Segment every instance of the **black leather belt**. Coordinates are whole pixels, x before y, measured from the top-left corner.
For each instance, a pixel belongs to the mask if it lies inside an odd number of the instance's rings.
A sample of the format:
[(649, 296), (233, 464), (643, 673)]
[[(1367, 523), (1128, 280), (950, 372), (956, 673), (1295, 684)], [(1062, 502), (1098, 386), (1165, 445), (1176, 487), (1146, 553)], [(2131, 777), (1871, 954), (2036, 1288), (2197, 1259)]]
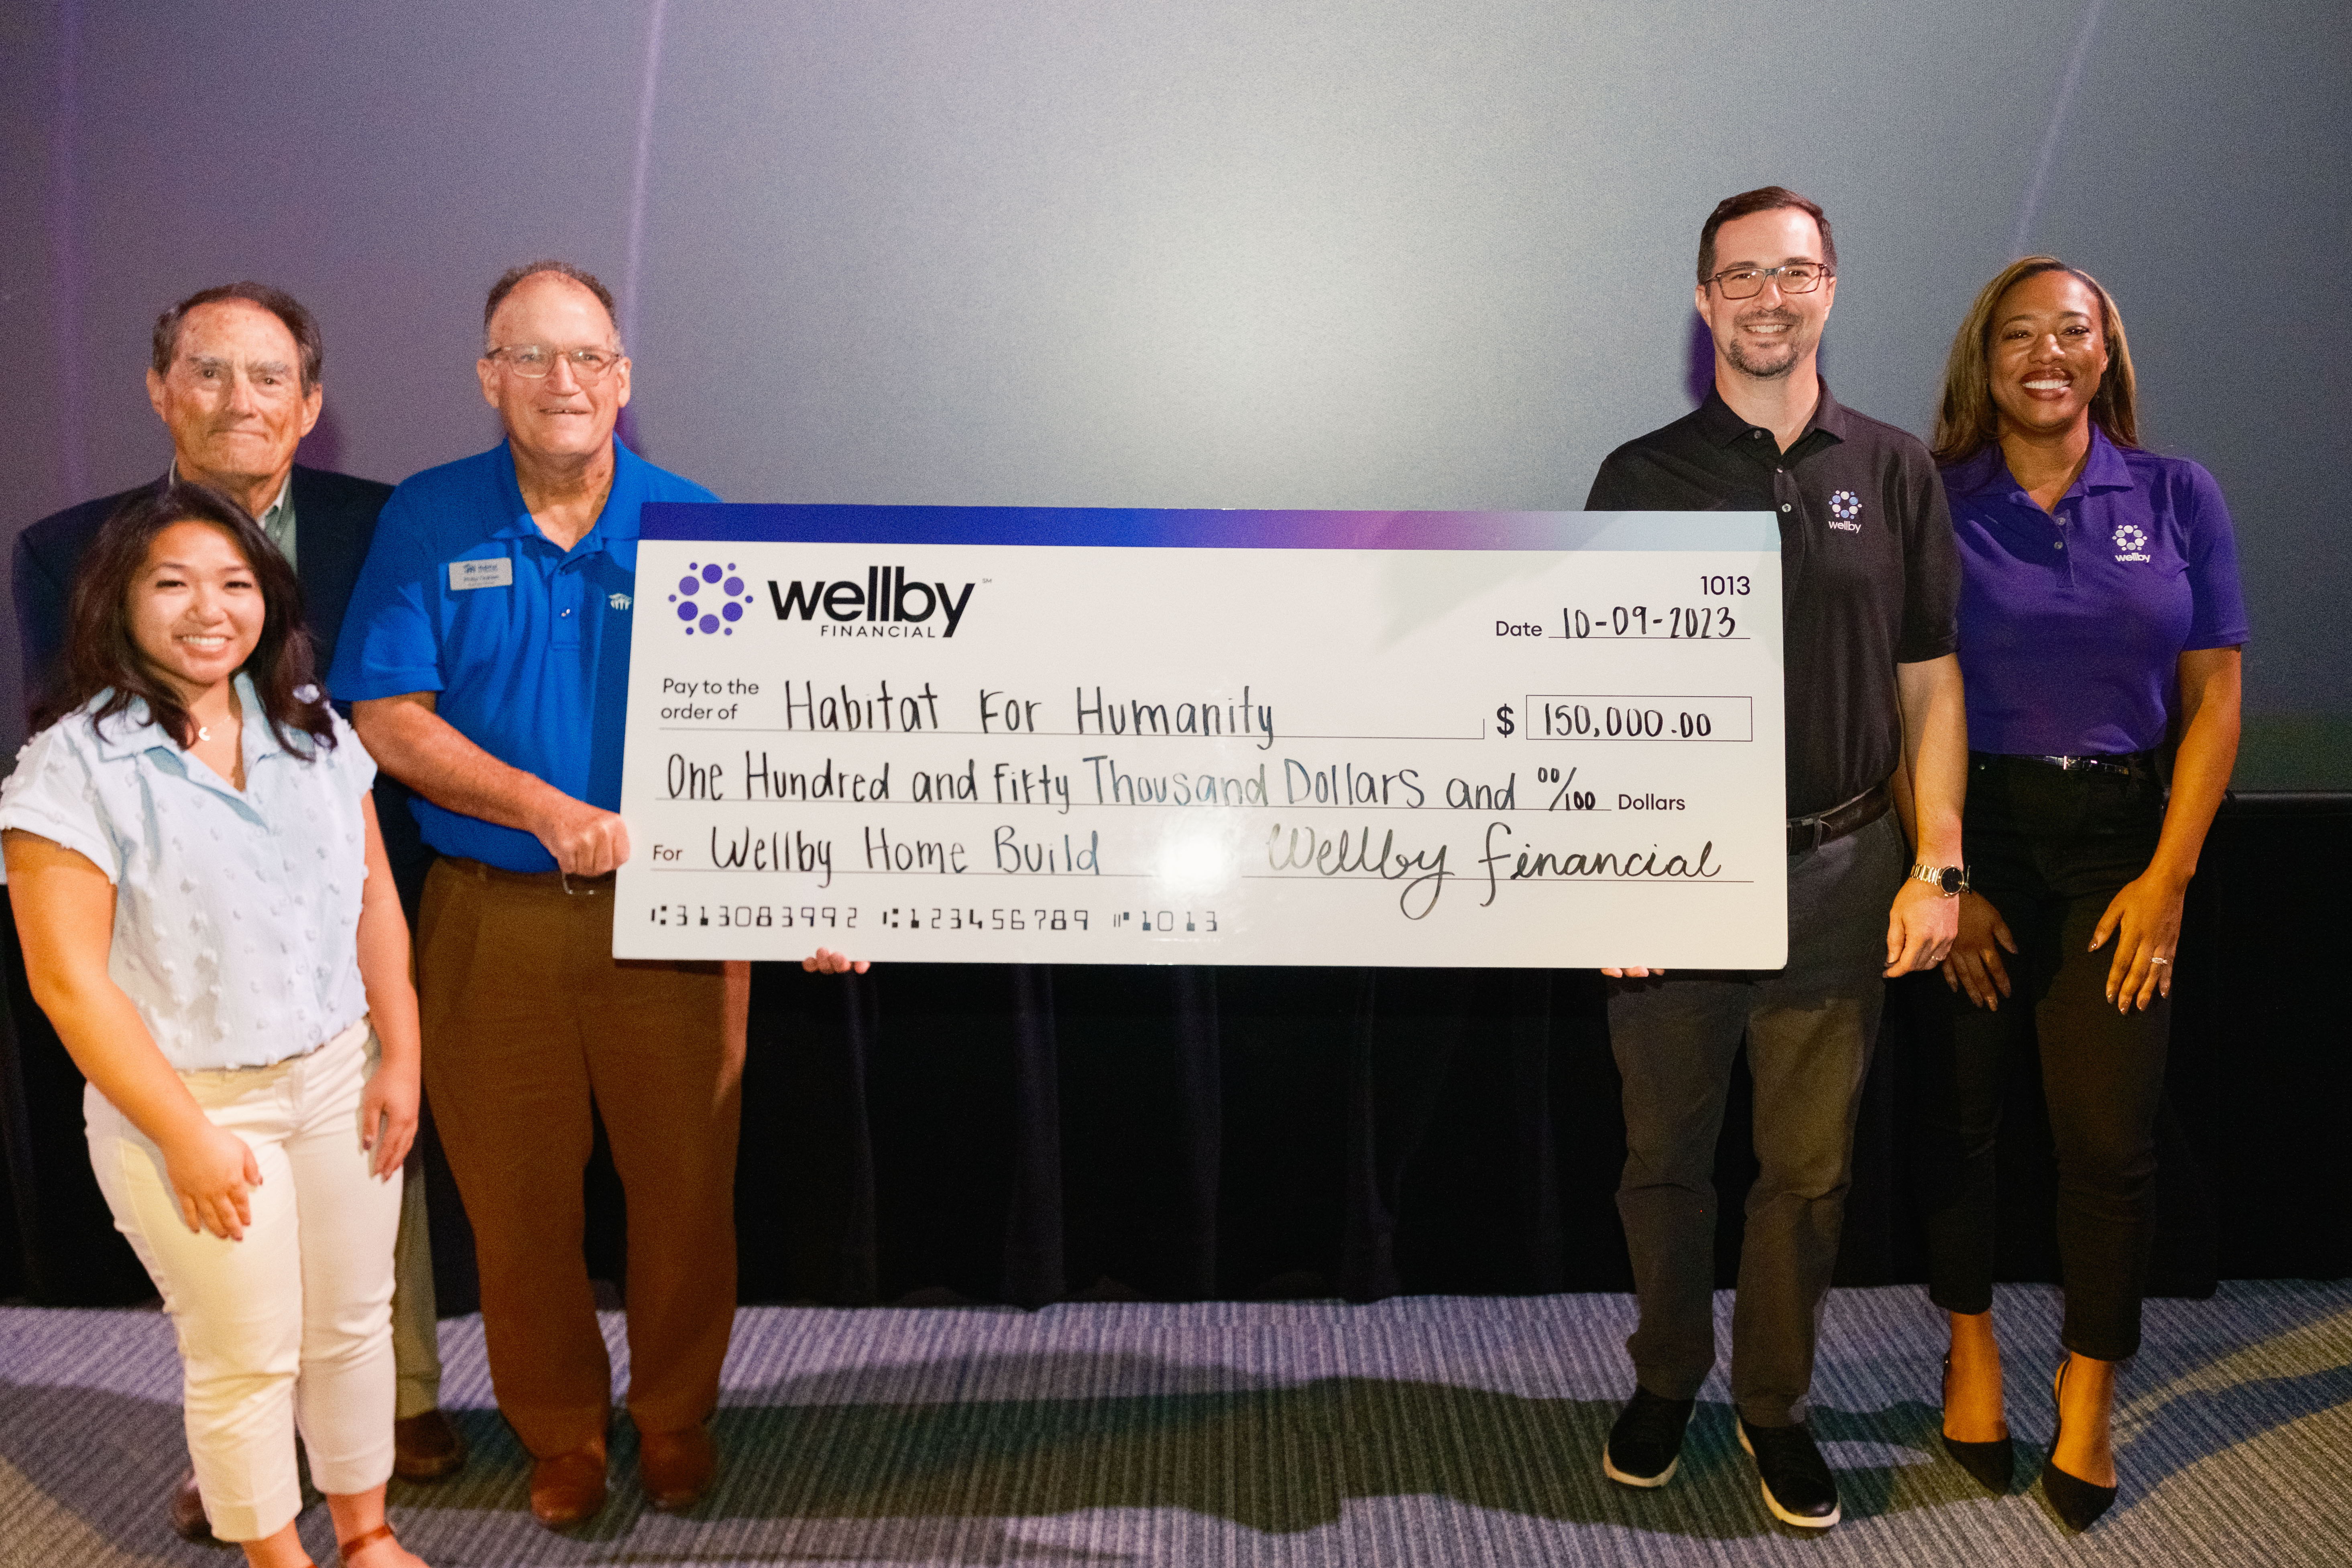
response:
[(1892, 807), (1892, 793), (1888, 784), (1883, 781), (1852, 799), (1824, 812), (1788, 820), (1788, 854), (1803, 854), (1850, 836), (1874, 823)]
[[(2052, 767), (2066, 772), (2085, 771), (2107, 772), (2142, 777), (2153, 775), (2156, 753), (2151, 751), (2132, 753), (2072, 756), (2019, 755), (2003, 757), (2005, 760)], [(1990, 760), (1999, 754), (1972, 752), (1972, 760)]]

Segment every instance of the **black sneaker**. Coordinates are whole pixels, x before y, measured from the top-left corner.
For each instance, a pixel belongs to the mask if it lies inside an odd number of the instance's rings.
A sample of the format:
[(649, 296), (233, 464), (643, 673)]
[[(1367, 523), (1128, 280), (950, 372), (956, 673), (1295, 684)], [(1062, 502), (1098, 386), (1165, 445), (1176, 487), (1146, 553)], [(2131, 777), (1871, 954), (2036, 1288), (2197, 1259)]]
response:
[(1737, 1422), (1741, 1446), (1755, 1458), (1765, 1502), (1774, 1517), (1784, 1523), (1803, 1529), (1825, 1529), (1839, 1523), (1841, 1510), (1836, 1484), (1806, 1425), (1801, 1423), (1780, 1426), (1752, 1426), (1742, 1418)]
[(1609, 1479), (1641, 1489), (1661, 1487), (1670, 1480), (1679, 1465), (1679, 1452), (1695, 1405), (1695, 1399), (1672, 1400), (1654, 1395), (1638, 1385), (1613, 1426), (1604, 1448), (1602, 1469)]

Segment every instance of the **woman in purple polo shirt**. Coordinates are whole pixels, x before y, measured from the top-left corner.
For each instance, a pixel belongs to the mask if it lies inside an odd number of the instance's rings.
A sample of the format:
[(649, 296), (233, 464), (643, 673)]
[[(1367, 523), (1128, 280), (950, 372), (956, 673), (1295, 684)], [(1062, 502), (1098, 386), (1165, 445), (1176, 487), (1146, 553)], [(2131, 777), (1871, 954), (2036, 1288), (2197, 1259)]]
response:
[[(2006, 1491), (2012, 1468), (1992, 1307), (1994, 1148), (2005, 1059), (2036, 1041), (2060, 1173), (2057, 1223), (2066, 1302), (2056, 1388), (2059, 1421), (2042, 1478), (2045, 1496), (2071, 1527), (2088, 1528), (2116, 1496), (2110, 1419), (2117, 1366), (2136, 1352), (2152, 1216), (2154, 1126), (2164, 1076), (2171, 982), (2185, 889), (2232, 768), (2239, 733), (2241, 646), (2248, 639), (2230, 519), (2215, 480), (2201, 466), (2139, 447), (2131, 361), (2115, 302), (2092, 277), (2048, 256), (2016, 261), (1986, 285), (1958, 331), (1950, 353), (1935, 440), (1964, 571), (1959, 628), (1971, 752), (1965, 827), (1971, 882), (1944, 976), (1955, 994), (1954, 1058), (1938, 1096), (1939, 1166), (1928, 1224), (1933, 1300), (1950, 1318), (1942, 1432), (1952, 1453), (1989, 1488)], [(2156, 763), (2175, 744), (2168, 796)]]

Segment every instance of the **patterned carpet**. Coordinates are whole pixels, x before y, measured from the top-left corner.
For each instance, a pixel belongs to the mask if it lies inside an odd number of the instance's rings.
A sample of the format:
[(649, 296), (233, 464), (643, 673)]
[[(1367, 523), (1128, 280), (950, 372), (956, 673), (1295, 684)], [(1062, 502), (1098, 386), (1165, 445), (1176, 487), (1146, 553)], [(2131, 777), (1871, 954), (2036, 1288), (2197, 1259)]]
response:
[[(2031, 1487), (1990, 1499), (1935, 1448), (1937, 1322), (1917, 1289), (1838, 1292), (1825, 1319), (1815, 1427), (1843, 1479), (1847, 1522), (1818, 1539), (1771, 1523), (1733, 1435), (1719, 1378), (1704, 1394), (1680, 1477), (1661, 1493), (1630, 1495), (1600, 1478), (1596, 1455), (1627, 1381), (1621, 1345), (1632, 1314), (1627, 1298), (1402, 1299), (1363, 1308), (1337, 1304), (1073, 1305), (1045, 1310), (747, 1310), (739, 1320), (718, 1431), (727, 1459), (719, 1489), (691, 1517), (667, 1518), (642, 1504), (625, 1422), (615, 1432), (615, 1494), (602, 1518), (570, 1538), (542, 1532), (528, 1518), (526, 1459), (490, 1407), (478, 1319), (445, 1322), (446, 1397), (476, 1448), (464, 1475), (432, 1488), (394, 1484), (394, 1518), (410, 1545), (433, 1564), (1043, 1563), (1323, 1564), (2352, 1564), (2352, 1282), (2228, 1284), (2212, 1302), (2155, 1301), (2119, 1418), (2123, 1499), (2089, 1536), (2071, 1538)], [(236, 1556), (177, 1542), (161, 1504), (184, 1461), (172, 1334), (159, 1313), (0, 1310), (0, 1563), (13, 1568), (158, 1563), (233, 1568)], [(2049, 1433), (2057, 1302), (2050, 1289), (2005, 1288), (1996, 1310), (2013, 1355), (2011, 1410), (2029, 1484)], [(334, 1562), (323, 1507), (303, 1516), (313, 1556)], [(618, 1318), (606, 1318), (617, 1364), (624, 1361)]]

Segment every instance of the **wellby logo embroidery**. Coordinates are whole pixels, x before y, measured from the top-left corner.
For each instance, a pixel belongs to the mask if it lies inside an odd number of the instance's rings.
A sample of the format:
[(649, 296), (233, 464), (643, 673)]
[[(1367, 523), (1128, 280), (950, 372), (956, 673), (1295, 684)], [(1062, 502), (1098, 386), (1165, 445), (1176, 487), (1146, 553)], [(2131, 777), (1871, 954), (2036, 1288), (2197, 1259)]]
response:
[(1850, 490), (1840, 489), (1832, 493), (1828, 503), (1832, 521), (1828, 524), (1831, 528), (1844, 531), (1858, 532), (1862, 531), (1857, 521), (1863, 507), (1858, 496)]
[(2152, 557), (2145, 552), (2149, 539), (2145, 531), (2134, 524), (2125, 523), (2116, 528), (2113, 540), (2120, 552), (2113, 558), (2120, 563), (2147, 563)]
[(630, 609), (633, 602), (630, 595), (624, 593), (614, 593), (608, 596), (609, 606), (616, 611)]

